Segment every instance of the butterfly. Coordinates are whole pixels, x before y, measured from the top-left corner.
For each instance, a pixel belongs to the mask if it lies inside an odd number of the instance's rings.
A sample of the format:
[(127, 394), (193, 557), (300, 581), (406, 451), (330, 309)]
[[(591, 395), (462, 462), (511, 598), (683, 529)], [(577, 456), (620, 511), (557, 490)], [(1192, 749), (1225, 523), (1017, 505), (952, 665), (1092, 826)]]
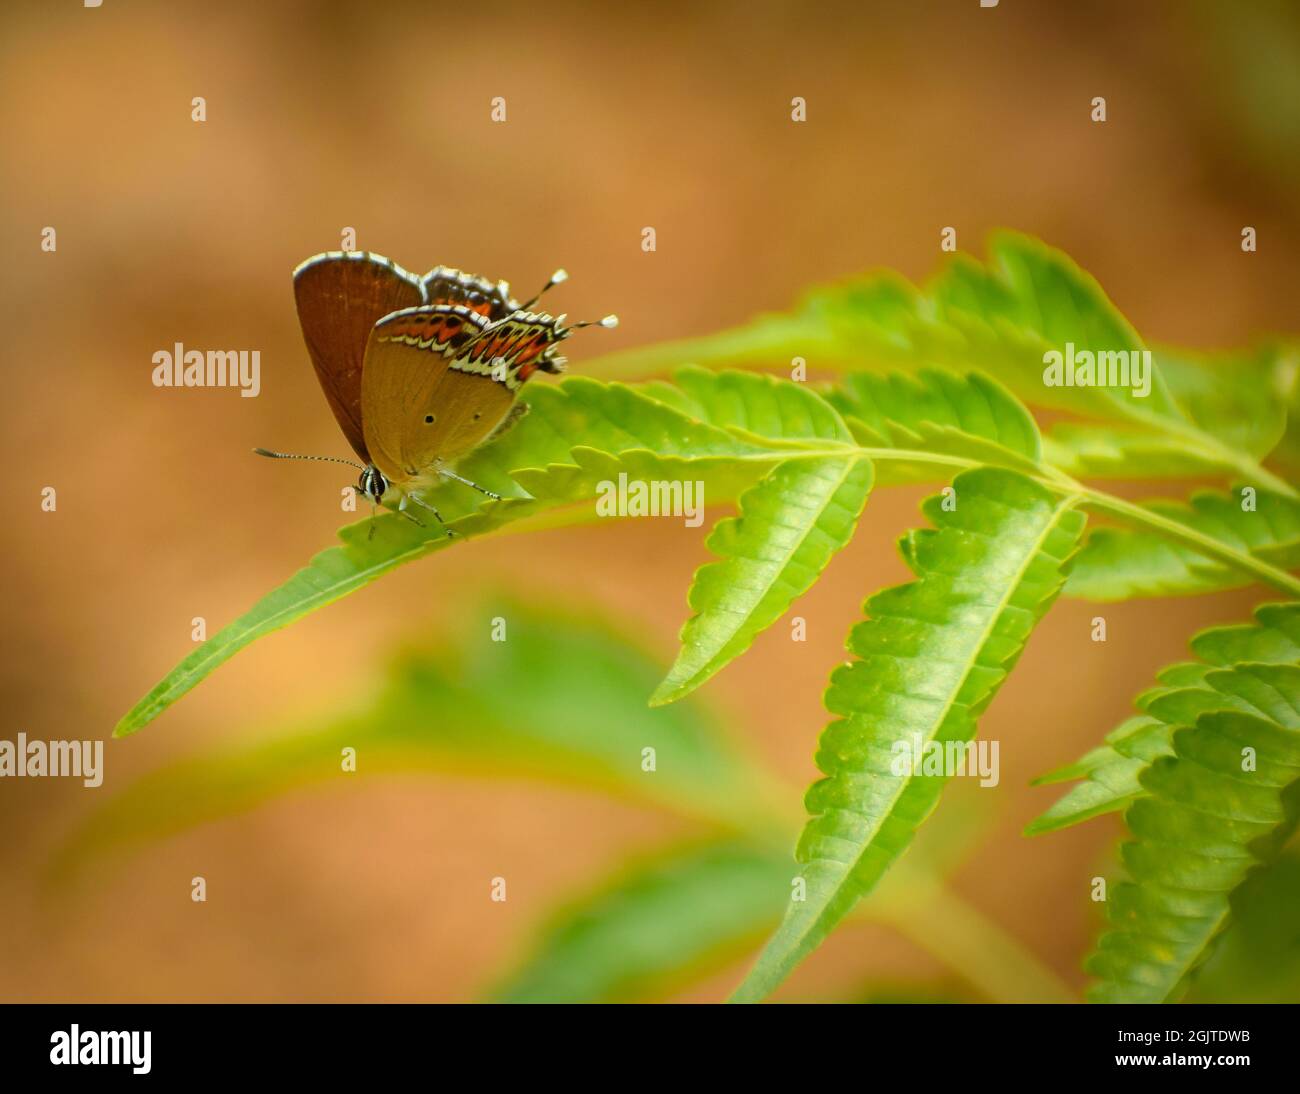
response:
[(382, 256), (366, 252), (327, 252), (305, 260), (292, 273), (297, 310), (307, 350), (330, 408), (361, 463), (329, 456), (301, 456), (258, 448), (255, 453), (272, 458), (344, 462), (361, 470), (356, 490), (377, 506), (388, 496), (404, 516), (422, 525), (407, 509), (408, 501), (427, 509), (441, 522), (441, 514), (420, 495), (443, 478), (458, 481), (495, 500), (498, 495), (455, 473), (455, 462), (510, 427), (528, 408), (516, 400), (523, 384), (536, 372), (559, 373), (566, 364), (558, 345), (582, 326), (616, 327), (617, 316), (565, 325), (565, 318), (531, 310), (544, 293), (568, 277), (559, 269), (533, 298), (521, 305), (510, 296), (509, 286), (441, 265), (418, 277)]

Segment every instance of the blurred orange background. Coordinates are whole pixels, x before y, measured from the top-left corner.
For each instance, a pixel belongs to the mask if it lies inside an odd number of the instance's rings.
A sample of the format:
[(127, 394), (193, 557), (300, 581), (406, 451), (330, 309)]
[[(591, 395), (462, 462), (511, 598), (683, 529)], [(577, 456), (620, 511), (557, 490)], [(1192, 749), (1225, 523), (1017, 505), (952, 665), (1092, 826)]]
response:
[[(1269, 81), (1297, 71), (1294, 5), (1087, 3), (661, 3), (648, 6), (104, 2), (103, 7), (8, 2), (0, 15), (0, 116), (3, 132), (0, 298), (5, 353), (5, 738), (107, 738), (119, 716), (189, 649), (192, 616), (216, 630), (332, 541), (350, 471), (256, 461), (253, 445), (347, 455), (301, 344), (288, 275), (297, 263), (356, 229), (356, 243), (420, 272), (438, 262), (505, 279), (526, 296), (560, 265), (572, 274), (550, 304), (579, 318), (619, 312), (620, 330), (589, 332), (569, 344), (573, 372), (605, 351), (715, 330), (790, 304), (805, 286), (881, 265), (923, 279), (940, 264), (939, 229), (955, 225), (960, 247), (982, 255), (985, 233), (1002, 225), (1039, 235), (1090, 270), (1147, 339), (1204, 347), (1240, 345), (1262, 331), (1295, 329), (1300, 224), (1297, 107)], [(597, 605), (671, 662), (692, 570), (706, 558), (701, 530), (648, 520), (483, 542), (411, 566), (247, 650), (138, 736), (106, 743), (106, 788), (89, 793), (72, 780), (0, 780), (0, 998), (7, 1000), (452, 1000), (470, 998), (516, 956), (553, 902), (674, 829), (657, 814), (535, 784), (410, 776), (311, 790), (113, 861), (52, 907), (39, 887), (51, 850), (112, 787), (213, 741), (236, 741), (298, 713), (352, 703), (402, 638), (454, 632), (486, 592), (542, 593)], [(1055, 797), (1026, 781), (1096, 744), (1199, 626), (1242, 620), (1261, 593), (1107, 607), (1109, 642), (1088, 641), (1094, 605), (1060, 602), (981, 726), (1003, 745), (998, 825), (953, 884), (1074, 986), (1094, 927), (1087, 886), (1120, 831), (1115, 817), (1030, 842), (1018, 830)], [(792, 645), (778, 625), (703, 692), (795, 786), (811, 781), (824, 683), (866, 595), (908, 576), (893, 547), (924, 491), (890, 488), (873, 496), (856, 538), (800, 606), (810, 638)], [(781, 997), (833, 996), (874, 975), (933, 975), (931, 958), (885, 931), (848, 926), (798, 972)], [(262, 394), (154, 388), (150, 356), (174, 344), (261, 350)], [(737, 978), (739, 965), (680, 997), (718, 999)], [(482, 877), (510, 876), (510, 902), (486, 904)], [(192, 875), (207, 876), (209, 902), (190, 903)], [(1241, 253), (1241, 226), (1258, 228), (1259, 253)], [(1107, 123), (1088, 120), (1093, 95), (1108, 99)], [(789, 122), (794, 95), (808, 100), (807, 123)], [(41, 512), (41, 488), (57, 487), (58, 512)], [(642, 227), (656, 228), (658, 251), (641, 251)], [(494, 96), (507, 100), (505, 125), (488, 116)], [(44, 226), (57, 228), (57, 252), (40, 249)], [(191, 121), (192, 97), (206, 98), (207, 121)]]

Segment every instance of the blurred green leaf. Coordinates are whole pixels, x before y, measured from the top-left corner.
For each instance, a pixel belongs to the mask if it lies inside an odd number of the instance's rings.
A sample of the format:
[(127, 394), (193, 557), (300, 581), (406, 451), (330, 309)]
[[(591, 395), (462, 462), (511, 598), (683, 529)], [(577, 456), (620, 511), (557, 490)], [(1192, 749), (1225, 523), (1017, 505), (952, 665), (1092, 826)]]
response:
[(904, 1005), (970, 1004), (980, 1001), (973, 997), (958, 984), (937, 981), (912, 984), (904, 982), (873, 982), (859, 988), (846, 1002), (858, 1004), (891, 1006)]
[[(411, 651), (397, 658), (378, 694), (350, 713), (238, 747), (217, 749), (146, 775), (94, 811), (63, 852), (61, 866), (75, 866), (90, 855), (164, 836), (244, 810), (302, 785), (354, 778), (342, 771), (342, 749), (355, 748), (358, 775), (416, 771), (521, 776), (593, 788), (666, 807), (715, 825), (750, 828), (767, 826), (776, 793), (768, 774), (745, 758), (701, 707), (690, 702), (652, 711), (644, 702), (658, 675), (657, 664), (615, 629), (557, 611), (514, 605), (479, 612), (448, 648)], [(655, 749), (655, 771), (642, 771), (642, 749)], [(492, 641), (493, 618), (504, 620), (506, 641)]]
[(1231, 448), (1241, 450), (1260, 460), (1276, 447), (1286, 428), (1287, 412), (1276, 380), (1285, 361), (1295, 356), (1295, 348), (1273, 343), (1246, 350), (1199, 353), (1186, 350), (1160, 349), (1157, 354), (1161, 369), (1177, 402), (1196, 425)]
[(1050, 465), (1077, 478), (1142, 480), (1220, 475), (1233, 469), (1220, 455), (1182, 437), (1165, 435), (1119, 425), (1064, 422), (1052, 426), (1043, 436), (1044, 458)]
[[(674, 846), (621, 867), (616, 874), (558, 908), (539, 929), (522, 963), (493, 990), (493, 998), (513, 1002), (608, 1002), (662, 998), (733, 962), (775, 926), (788, 902), (796, 867), (785, 850), (767, 841), (727, 840)], [(986, 794), (952, 795), (872, 897), (855, 911), (854, 918), (887, 926), (937, 958), (978, 995), (994, 1001), (1062, 1001), (1071, 995), (1022, 947), (944, 885), (943, 880), (987, 833), (991, 819)], [(947, 992), (969, 1000), (970, 991), (951, 986)], [(901, 983), (890, 990), (905, 994), (911, 990)]]
[(497, 1001), (521, 1003), (616, 1002), (662, 996), (740, 957), (778, 921), (787, 898), (793, 869), (787, 855), (741, 841), (673, 848), (650, 859), (630, 864), (601, 887), (566, 904), (543, 926), (531, 957), (491, 995)]
[(1249, 875), (1233, 898), (1233, 920), (1215, 951), (1199, 973), (1187, 998), (1190, 1003), (1300, 1003), (1300, 916), (1300, 853), (1292, 851)]
[(1223, 121), (1215, 126), (1212, 134), (1215, 162), (1230, 163), (1238, 188), (1244, 171), (1246, 184), (1267, 188), (1285, 207), (1295, 211), (1297, 190), (1300, 186), (1300, 11), (1292, 0), (1254, 0), (1249, 4), (1224, 4), (1217, 0), (1198, 0), (1191, 8), (1202, 31), (1192, 50), (1206, 65), (1200, 84)]
[(1160, 427), (1189, 427), (1154, 364), (1151, 394), (1140, 399), (1127, 390), (1099, 387), (1049, 387), (1043, 384), (1043, 353), (1073, 343), (1078, 350), (1141, 350), (1143, 342), (1093, 279), (1061, 252), (1025, 235), (1001, 231), (990, 240), (987, 264), (957, 254), (923, 291), (892, 272), (871, 273), (811, 290), (789, 314), (764, 315), (743, 327), (700, 338), (609, 355), (593, 363), (593, 374), (625, 376), (688, 362), (710, 366), (787, 363), (794, 355), (805, 358), (812, 366), (883, 370), (936, 366), (965, 373), (973, 367), (993, 375), (1028, 403), (1084, 413), (1104, 419), (1132, 420)]

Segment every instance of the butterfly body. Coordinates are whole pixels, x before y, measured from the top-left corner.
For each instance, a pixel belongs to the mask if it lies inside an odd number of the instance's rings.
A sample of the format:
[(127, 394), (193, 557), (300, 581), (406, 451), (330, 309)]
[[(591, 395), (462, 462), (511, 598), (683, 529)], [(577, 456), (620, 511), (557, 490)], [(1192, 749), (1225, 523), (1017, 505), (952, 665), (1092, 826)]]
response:
[[(295, 297), (304, 339), (322, 388), (338, 423), (361, 462), (357, 490), (373, 502), (395, 503), (404, 511), (408, 498), (428, 508), (419, 495), (444, 478), (453, 478), (495, 497), (454, 473), (453, 465), (515, 419), (519, 389), (535, 372), (561, 372), (564, 361), (557, 354), (558, 344), (583, 324), (563, 325), (564, 317), (529, 310), (537, 297), (522, 306), (510, 296), (509, 286), (441, 265), (418, 277), (383, 257), (368, 253), (328, 252), (306, 260), (294, 272)], [(568, 276), (558, 270), (542, 292)], [(611, 315), (599, 323), (611, 327), (618, 321)]]

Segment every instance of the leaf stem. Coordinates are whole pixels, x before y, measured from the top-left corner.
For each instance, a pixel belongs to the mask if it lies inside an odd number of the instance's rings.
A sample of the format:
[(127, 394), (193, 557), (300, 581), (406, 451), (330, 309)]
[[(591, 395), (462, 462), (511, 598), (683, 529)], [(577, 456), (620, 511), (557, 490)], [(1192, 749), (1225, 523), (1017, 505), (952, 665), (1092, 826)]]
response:
[(1200, 552), (1243, 572), (1293, 597), (1300, 598), (1300, 579), (1246, 552), (1151, 510), (1106, 493), (1084, 487), (1079, 487), (1083, 494), (1082, 504), (1131, 524), (1143, 525), (1169, 538), (1183, 543)]
[[(862, 371), (862, 352), (846, 347), (842, 338), (828, 332), (825, 324), (777, 313), (761, 316), (748, 326), (703, 336), (633, 348), (596, 358), (586, 370), (591, 376), (629, 380), (660, 373), (688, 363), (717, 368), (753, 364), (762, 358), (775, 362), (795, 356), (804, 357), (839, 372)], [(1156, 413), (1133, 411), (1123, 417), (1156, 435), (1176, 438), (1205, 451), (1222, 469), (1231, 470), (1274, 492), (1293, 499), (1300, 498), (1300, 490), (1256, 460), (1237, 451), (1192, 424)], [(1034, 400), (1025, 392), (1019, 393), (1028, 403)]]
[[(1041, 464), (1039, 473), (1028, 476), (1063, 497), (1077, 496), (1081, 505), (1107, 514), (1126, 524), (1144, 527), (1225, 564), (1293, 597), (1300, 598), (1300, 580), (1293, 575), (1251, 554), (1147, 508), (1082, 484), (1057, 469)], [(847, 448), (880, 462), (893, 461), (931, 464), (961, 470), (987, 465), (984, 461), (918, 450), (879, 448), (845, 445), (830, 449), (825, 448), (792, 450), (788, 458), (811, 458), (844, 453)]]
[(895, 898), (863, 902), (863, 918), (886, 923), (925, 949), (985, 995), (993, 1003), (1077, 1003), (1077, 996), (1059, 977), (1013, 937), (934, 876), (908, 873)]

